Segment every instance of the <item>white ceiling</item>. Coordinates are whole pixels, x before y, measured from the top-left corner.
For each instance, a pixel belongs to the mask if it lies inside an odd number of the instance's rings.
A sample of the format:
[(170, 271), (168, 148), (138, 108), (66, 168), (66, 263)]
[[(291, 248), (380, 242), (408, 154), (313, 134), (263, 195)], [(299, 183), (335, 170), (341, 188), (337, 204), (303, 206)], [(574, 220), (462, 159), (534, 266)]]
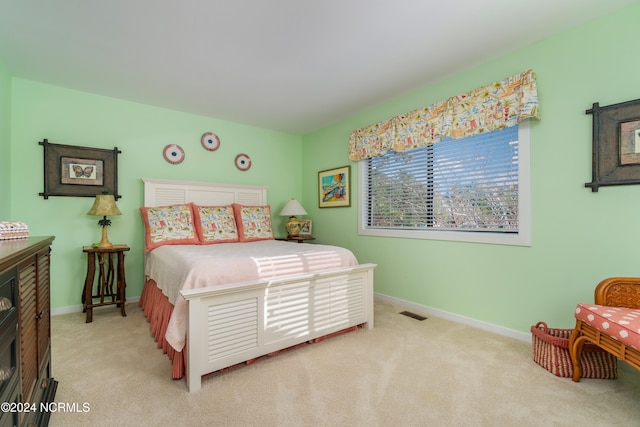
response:
[(0, 62), (16, 77), (271, 129), (304, 135), (364, 109), (505, 54), (625, 6), (639, 0), (315, 0), (49, 0), (0, 0)]

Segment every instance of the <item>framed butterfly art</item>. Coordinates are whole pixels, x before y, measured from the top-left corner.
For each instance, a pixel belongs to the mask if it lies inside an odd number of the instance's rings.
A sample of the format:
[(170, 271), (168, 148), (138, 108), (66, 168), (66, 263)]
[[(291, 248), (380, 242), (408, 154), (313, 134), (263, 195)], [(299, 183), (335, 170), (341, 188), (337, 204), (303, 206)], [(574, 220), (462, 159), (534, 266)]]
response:
[(50, 196), (65, 196), (94, 197), (100, 194), (111, 194), (117, 199), (121, 197), (118, 193), (117, 156), (121, 151), (117, 149), (101, 149), (49, 143), (46, 138), (38, 143), (44, 147), (44, 176), (45, 186), (44, 191), (38, 194), (46, 199)]

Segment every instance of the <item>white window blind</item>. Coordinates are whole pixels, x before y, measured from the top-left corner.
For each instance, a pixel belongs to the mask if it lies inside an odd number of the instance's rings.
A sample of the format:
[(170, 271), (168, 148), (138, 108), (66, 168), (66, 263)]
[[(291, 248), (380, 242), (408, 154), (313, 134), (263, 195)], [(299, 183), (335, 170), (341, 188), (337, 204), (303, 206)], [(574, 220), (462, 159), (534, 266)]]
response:
[(433, 145), (402, 152), (390, 152), (383, 156), (365, 160), (362, 186), (362, 228), (370, 230), (423, 230), (462, 231), (478, 233), (518, 233), (520, 229), (519, 212), (519, 126), (508, 128), (460, 139), (447, 139)]

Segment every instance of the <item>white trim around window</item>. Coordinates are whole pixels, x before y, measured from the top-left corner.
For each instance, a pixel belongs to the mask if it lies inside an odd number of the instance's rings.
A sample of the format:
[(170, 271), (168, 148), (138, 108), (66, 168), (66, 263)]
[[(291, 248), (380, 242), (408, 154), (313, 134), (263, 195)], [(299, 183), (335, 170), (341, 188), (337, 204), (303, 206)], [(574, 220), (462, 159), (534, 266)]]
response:
[(519, 158), (518, 169), (518, 202), (519, 224), (517, 233), (503, 233), (456, 231), (420, 230), (376, 229), (365, 228), (364, 210), (363, 205), (365, 201), (363, 189), (363, 183), (366, 179), (366, 168), (359, 164), (358, 203), (358, 234), (368, 236), (438, 240), (507, 245), (524, 246), (531, 246), (531, 178), (530, 155), (530, 124), (527, 119), (519, 123), (518, 136), (518, 154)]

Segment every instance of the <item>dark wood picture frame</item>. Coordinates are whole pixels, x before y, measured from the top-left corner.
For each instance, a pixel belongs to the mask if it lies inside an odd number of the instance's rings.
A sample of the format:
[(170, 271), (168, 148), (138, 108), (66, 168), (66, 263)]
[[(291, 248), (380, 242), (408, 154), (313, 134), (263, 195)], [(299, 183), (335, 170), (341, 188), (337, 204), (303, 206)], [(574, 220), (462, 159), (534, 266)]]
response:
[(320, 208), (335, 207), (349, 207), (351, 203), (350, 174), (350, 165), (345, 166), (318, 172), (318, 196)]
[(640, 184), (640, 99), (601, 107), (595, 102), (590, 110), (586, 110), (586, 114), (593, 114), (592, 139), (592, 182), (585, 183), (585, 187), (590, 187), (593, 192), (597, 192), (600, 186)]
[(95, 197), (100, 194), (113, 194), (116, 200), (123, 196), (118, 194), (118, 178), (117, 157), (120, 152), (115, 146), (112, 150), (49, 143), (46, 138), (38, 143), (44, 147), (44, 191), (38, 194), (46, 199), (51, 196)]

